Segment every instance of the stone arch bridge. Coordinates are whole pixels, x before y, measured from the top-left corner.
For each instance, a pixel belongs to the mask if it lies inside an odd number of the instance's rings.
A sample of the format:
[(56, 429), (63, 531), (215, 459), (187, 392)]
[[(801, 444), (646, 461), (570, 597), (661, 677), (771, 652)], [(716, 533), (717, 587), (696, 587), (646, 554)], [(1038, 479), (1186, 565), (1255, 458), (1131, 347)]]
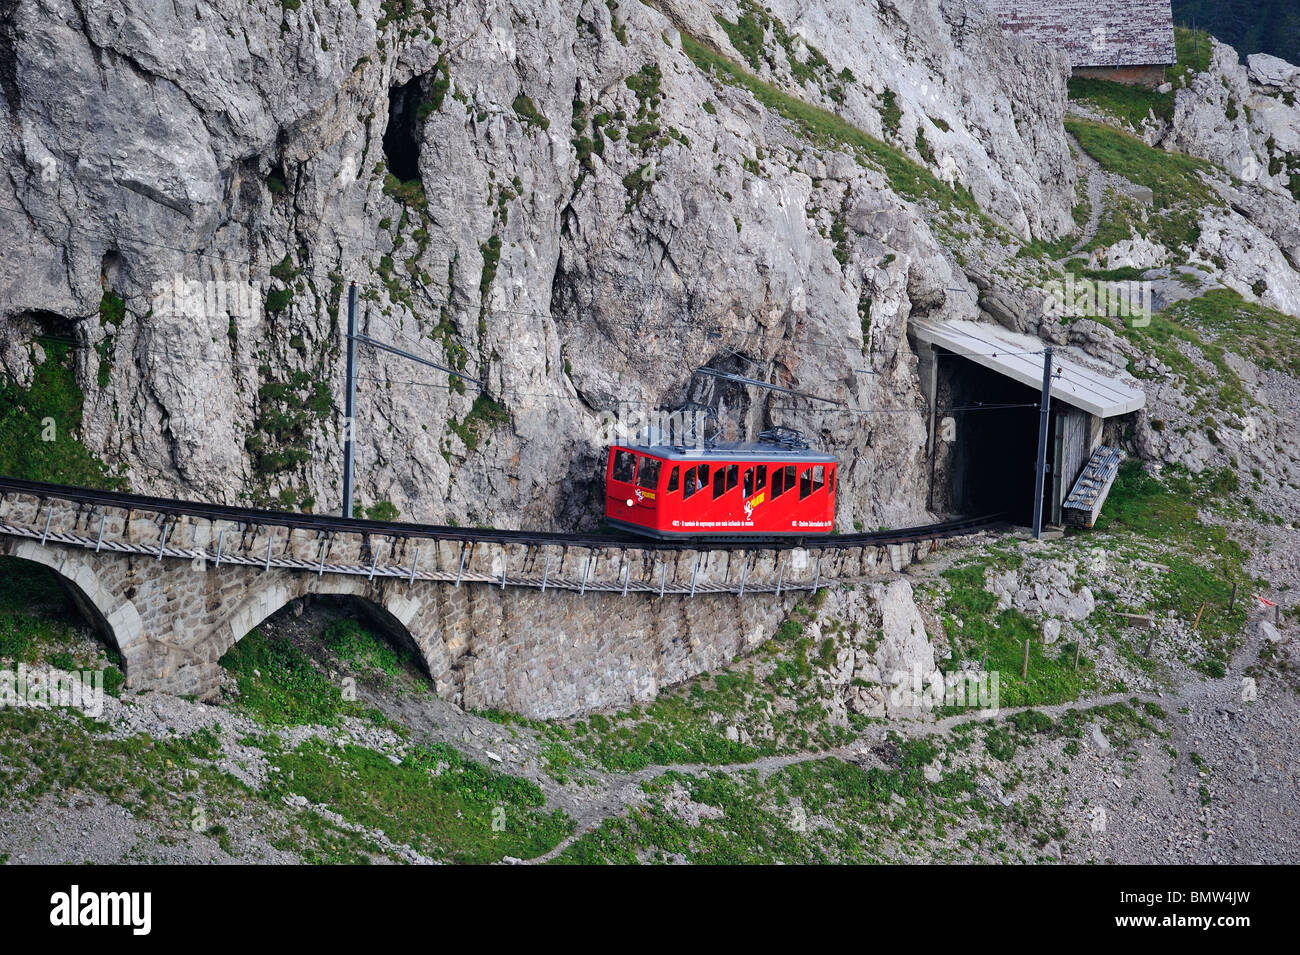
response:
[(897, 572), (947, 537), (968, 533), (989, 521), (954, 522), (899, 532), (826, 538), (809, 545), (667, 544), (601, 535), (569, 535), (398, 524), (253, 510), (0, 479), (0, 554), (43, 564), (59, 576), (79, 609), (122, 654), (128, 688), (209, 697), (219, 687), (219, 659), (242, 637), (288, 603), (310, 594), (347, 595), (363, 601), (383, 623), (415, 644), (439, 695), (468, 708), (499, 707), (539, 718), (566, 716), (653, 698), (661, 688), (727, 663), (763, 643), (795, 602), (825, 583), (858, 581)]

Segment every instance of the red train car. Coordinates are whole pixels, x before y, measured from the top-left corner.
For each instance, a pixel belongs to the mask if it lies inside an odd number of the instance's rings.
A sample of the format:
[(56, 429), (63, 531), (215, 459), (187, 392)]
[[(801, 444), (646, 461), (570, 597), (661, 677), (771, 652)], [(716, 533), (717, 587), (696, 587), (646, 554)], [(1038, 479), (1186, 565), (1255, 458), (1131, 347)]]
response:
[(788, 448), (777, 444), (755, 443), (693, 449), (659, 445), (625, 445), (610, 447), (606, 475), (606, 518), (612, 526), (659, 538), (734, 537), (805, 537), (831, 534), (834, 522), (837, 462), (832, 456), (801, 448)]

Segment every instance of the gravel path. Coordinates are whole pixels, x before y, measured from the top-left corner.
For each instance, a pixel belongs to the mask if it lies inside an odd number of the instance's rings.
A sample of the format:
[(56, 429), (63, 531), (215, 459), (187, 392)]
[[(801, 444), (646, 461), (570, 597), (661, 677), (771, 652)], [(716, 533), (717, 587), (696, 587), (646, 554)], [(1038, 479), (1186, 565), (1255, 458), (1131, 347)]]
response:
[[(608, 818), (644, 801), (641, 784), (670, 772), (757, 772), (762, 778), (795, 764), (830, 758), (876, 761), (871, 751), (892, 733), (905, 738), (941, 737), (960, 724), (1000, 719), (1032, 709), (1055, 720), (1069, 712), (1134, 701), (1155, 703), (1166, 712), (1172, 736), (1168, 743), (1178, 752), (1172, 774), (1167, 749), (1147, 744), (1137, 750), (1138, 764), (1122, 762), (1131, 754), (1084, 752), (1069, 769), (1080, 805), (1103, 805), (1127, 784), (1126, 801), (1143, 807), (1141, 812), (1107, 814), (1113, 824), (1090, 845), (1093, 860), (1132, 863), (1300, 862), (1300, 834), (1296, 829), (1300, 780), (1290, 756), (1299, 744), (1300, 697), (1281, 684), (1261, 685), (1256, 702), (1242, 702), (1242, 672), (1258, 660), (1261, 647), (1259, 623), (1268, 615), (1260, 612), (1248, 627), (1248, 636), (1224, 678), (1189, 683), (1170, 693), (1114, 693), (1056, 705), (1002, 709), (994, 714), (968, 712), (933, 721), (897, 721), (875, 724), (849, 744), (824, 751), (765, 757), (751, 762), (721, 766), (694, 764), (649, 767), (639, 772), (607, 776), (599, 793), (571, 810), (577, 823), (573, 835), (530, 863), (546, 863)], [(1201, 805), (1203, 783), (1211, 794), (1209, 807)]]

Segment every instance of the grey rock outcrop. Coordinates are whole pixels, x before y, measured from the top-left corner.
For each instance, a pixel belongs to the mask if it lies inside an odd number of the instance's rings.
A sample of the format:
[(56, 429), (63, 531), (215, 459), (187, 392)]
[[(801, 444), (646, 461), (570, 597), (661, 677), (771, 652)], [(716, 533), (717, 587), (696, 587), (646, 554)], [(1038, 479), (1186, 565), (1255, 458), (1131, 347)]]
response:
[[(705, 73), (683, 46), (698, 39), (743, 62), (715, 17), (733, 22), (757, 8), (710, 0), (505, 2), (474, 0), (437, 9), (369, 0), (260, 7), (223, 0), (132, 0), (101, 7), (74, 0), (19, 0), (0, 28), (7, 67), (0, 79), (0, 155), (9, 174), (0, 186), (4, 370), (30, 381), (32, 334), (49, 331), (76, 340), (86, 443), (144, 492), (338, 509), (346, 281), (359, 285), (362, 331), (482, 378), (488, 393), (363, 348), (357, 434), (361, 502), (390, 501), (409, 519), (536, 527), (590, 525), (598, 515), (603, 413), (715, 400), (737, 430), (791, 423), (843, 457), (840, 523), (902, 524), (924, 513), (921, 400), (904, 328), (912, 313), (972, 315), (960, 270), (916, 202), (901, 195), (874, 163), (783, 117), (769, 99)], [(1053, 236), (1068, 226), (1074, 174), (1063, 132), (1065, 57), (1001, 32), (977, 6), (931, 0), (905, 5), (779, 1), (772, 6), (759, 75), (773, 87), (833, 111), (964, 191), (1018, 234)], [(844, 400), (844, 410), (820, 410), (693, 383), (692, 372), (709, 362)], [(125, 302), (121, 320), (100, 318), (106, 293)]]
[(1172, 129), (1165, 145), (1223, 165), (1231, 174), (1248, 183), (1258, 183), (1279, 191), (1287, 191), (1289, 180), (1289, 156), (1300, 153), (1300, 105), (1295, 102), (1295, 90), (1281, 84), (1263, 85), (1260, 76), (1274, 76), (1290, 65), (1276, 59), (1281, 66), (1263, 72), (1265, 61), (1253, 56), (1249, 67), (1241, 65), (1233, 48), (1213, 40), (1209, 69), (1194, 76), (1190, 87), (1177, 91)]
[[(1075, 588), (1073, 579), (1078, 570), (1077, 566), (1072, 560), (1058, 561), (1029, 557), (1020, 568), (1007, 570), (1000, 573), (988, 573), (987, 589), (998, 598), (998, 609), (1014, 608), (1033, 615), (1067, 621), (1080, 621), (1090, 616), (1095, 608), (1095, 599), (1089, 587), (1085, 585)], [(1053, 638), (1049, 639), (1048, 628), (1044, 628), (1044, 641), (1050, 643), (1061, 636), (1058, 622)]]

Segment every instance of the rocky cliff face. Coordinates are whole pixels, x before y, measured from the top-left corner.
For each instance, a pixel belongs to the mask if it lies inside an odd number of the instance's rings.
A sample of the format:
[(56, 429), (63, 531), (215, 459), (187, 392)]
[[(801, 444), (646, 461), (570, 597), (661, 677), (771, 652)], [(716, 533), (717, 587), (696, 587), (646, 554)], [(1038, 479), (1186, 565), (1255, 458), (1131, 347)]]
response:
[[(801, 427), (845, 458), (840, 522), (876, 525), (916, 518), (923, 509), (919, 396), (904, 323), (915, 312), (974, 313), (951, 247), (989, 216), (1017, 236), (1055, 236), (1069, 224), (1074, 174), (1062, 127), (1065, 58), (1001, 33), (978, 8), (950, 2), (774, 2), (769, 8), (711, 0), (420, 3), (415, 0), (277, 3), (15, 0), (0, 23), (0, 152), (9, 176), (0, 188), (5, 371), (29, 381), (37, 332), (76, 340), (86, 442), (143, 491), (338, 508), (346, 282), (359, 285), (362, 331), (480, 378), (486, 390), (363, 348), (358, 409), (358, 487), (365, 504), (390, 499), (407, 518), (535, 527), (591, 523), (598, 511), (603, 412), (716, 401), (735, 432), (778, 423)], [(845, 401), (844, 409), (700, 386), (692, 372), (708, 363)]]
[(1223, 284), (1292, 315), (1300, 315), (1300, 147), (1300, 68), (1264, 54), (1251, 55), (1243, 67), (1234, 49), (1214, 41), (1209, 70), (1195, 76), (1189, 88), (1177, 91), (1174, 117), (1164, 146), (1218, 163), (1238, 181), (1230, 194), (1232, 214), (1207, 220), (1202, 227), (1201, 252), (1220, 267)]

